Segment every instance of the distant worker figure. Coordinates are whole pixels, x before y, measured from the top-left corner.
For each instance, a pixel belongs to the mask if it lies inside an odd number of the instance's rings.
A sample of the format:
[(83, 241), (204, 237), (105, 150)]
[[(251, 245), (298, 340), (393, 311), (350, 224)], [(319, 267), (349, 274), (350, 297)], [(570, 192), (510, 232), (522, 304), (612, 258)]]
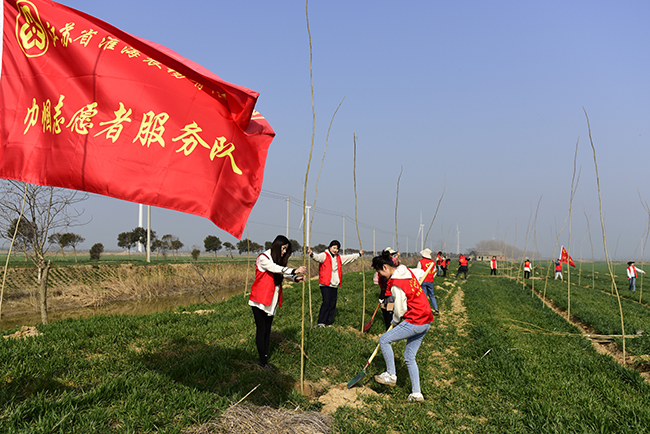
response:
[(449, 257), (444, 257), (443, 272), (443, 277), (447, 277), (447, 273), (449, 264), (451, 261)]
[(358, 253), (346, 255), (339, 255), (340, 243), (338, 240), (332, 240), (329, 245), (326, 251), (322, 253), (315, 253), (308, 247), (307, 252), (311, 258), (320, 264), (319, 269), (319, 281), (322, 297), (322, 302), (317, 323), (318, 327), (325, 327), (333, 324), (337, 301), (337, 297), (338, 289), (342, 282), (342, 266), (352, 262), (363, 255), (362, 249)]
[(496, 256), (492, 256), (490, 263), (490, 275), (497, 275), (497, 261)]
[(532, 265), (529, 259), (527, 258), (526, 257), (524, 264), (524, 277), (525, 279), (529, 279), (530, 278), (530, 274), (532, 269)]
[(459, 266), (456, 277), (457, 279), (462, 272), (464, 275), (464, 280), (467, 280), (468, 270), (468, 266), (469, 258), (462, 254), (461, 253), (458, 260), (459, 264)]
[(562, 266), (560, 261), (559, 260), (555, 262), (555, 276), (554, 280), (557, 280), (558, 278), (561, 280), (563, 280), (562, 271)]
[[(427, 296), (431, 302), (434, 314), (439, 314), (437, 302), (434, 293), (433, 284), (436, 272), (434, 269), (436, 264), (434, 262), (431, 257), (431, 250), (427, 248), (419, 252), (422, 257), (415, 268), (425, 271), (429, 270), (422, 281), (421, 286)], [(431, 264), (431, 269), (428, 268)]]
[(627, 271), (627, 275), (629, 283), (629, 290), (631, 291), (635, 291), (635, 284), (638, 272), (645, 274), (645, 271), (642, 270), (634, 266), (635, 261), (629, 261), (628, 264)]
[(436, 267), (437, 275), (442, 277), (443, 275), (443, 269), (445, 262), (445, 258), (441, 251), (439, 251), (436, 256)]

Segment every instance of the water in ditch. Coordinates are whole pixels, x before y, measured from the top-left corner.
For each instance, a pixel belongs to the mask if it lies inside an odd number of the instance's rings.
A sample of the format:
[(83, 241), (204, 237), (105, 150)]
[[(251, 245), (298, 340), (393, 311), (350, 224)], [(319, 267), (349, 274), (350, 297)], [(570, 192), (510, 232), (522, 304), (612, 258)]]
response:
[[(68, 318), (86, 318), (98, 315), (129, 315), (148, 314), (170, 310), (200, 302), (212, 304), (215, 300), (222, 301), (231, 296), (244, 292), (243, 288), (236, 287), (234, 288), (224, 288), (217, 291), (213, 290), (212, 294), (206, 293), (204, 297), (199, 291), (189, 291), (177, 295), (155, 298), (116, 302), (98, 307), (89, 307), (52, 311), (48, 312), (49, 323)], [(40, 312), (36, 311), (29, 313), (13, 314), (9, 313), (0, 318), (0, 330), (11, 330), (18, 326), (36, 326), (41, 323)]]

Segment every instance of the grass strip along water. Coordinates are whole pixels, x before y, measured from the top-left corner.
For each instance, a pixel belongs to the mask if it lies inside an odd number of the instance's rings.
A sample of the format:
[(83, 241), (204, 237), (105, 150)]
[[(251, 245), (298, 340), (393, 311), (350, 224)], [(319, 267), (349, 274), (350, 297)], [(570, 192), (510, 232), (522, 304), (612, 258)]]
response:
[[(205, 314), (173, 312), (136, 316), (102, 316), (81, 320), (66, 320), (39, 327), (41, 335), (24, 339), (0, 339), (0, 432), (107, 432), (183, 432), (212, 420), (255, 389), (242, 403), (293, 411), (320, 410), (326, 405), (322, 399), (346, 388), (346, 382), (365, 364), (385, 326), (376, 320), (367, 334), (358, 331), (362, 297), (361, 273), (347, 273), (344, 288), (340, 289), (335, 326), (305, 331), (305, 375), (311, 396), (299, 395), (301, 293), (298, 285), (285, 289), (284, 304), (274, 320), (270, 360), (278, 369), (275, 373), (258, 368), (252, 315), (243, 294), (221, 303), (189, 306), (185, 312), (206, 310)], [(333, 433), (473, 432), (482, 433), (650, 432), (650, 388), (639, 374), (596, 352), (588, 340), (579, 336), (579, 331), (511, 279), (487, 276), (484, 266), (473, 263), (467, 283), (450, 278), (436, 278), (435, 290), (441, 311), (417, 354), (425, 403), (406, 403), (410, 388), (407, 370), (401, 357), (405, 343), (395, 343), (398, 384), (393, 389), (375, 383), (371, 378), (386, 368), (379, 356), (368, 369), (369, 376), (349, 391), (365, 392), (361, 401), (339, 407), (333, 415)], [(535, 328), (572, 334), (526, 333), (514, 325), (524, 322)]]

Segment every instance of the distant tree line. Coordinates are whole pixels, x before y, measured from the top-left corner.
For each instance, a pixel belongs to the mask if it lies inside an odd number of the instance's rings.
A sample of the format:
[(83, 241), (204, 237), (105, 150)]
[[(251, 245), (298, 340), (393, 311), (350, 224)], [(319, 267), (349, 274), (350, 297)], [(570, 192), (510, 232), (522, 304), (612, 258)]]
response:
[[(171, 234), (167, 234), (159, 238), (154, 230), (150, 230), (150, 248), (151, 252), (156, 252), (156, 258), (161, 255), (166, 259), (168, 252), (172, 251), (174, 259), (176, 259), (176, 253), (184, 247), (184, 243), (176, 236)], [(118, 234), (117, 241), (117, 246), (127, 250), (130, 258), (130, 251), (139, 243), (145, 247), (147, 244), (147, 230), (141, 227), (137, 227), (130, 231)]]

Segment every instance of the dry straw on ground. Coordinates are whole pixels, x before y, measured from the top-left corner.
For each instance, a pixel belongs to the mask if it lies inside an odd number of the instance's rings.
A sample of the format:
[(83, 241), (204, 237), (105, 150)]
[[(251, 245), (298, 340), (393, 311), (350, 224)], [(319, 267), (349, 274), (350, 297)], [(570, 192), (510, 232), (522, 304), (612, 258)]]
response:
[(183, 434), (251, 434), (266, 433), (289, 434), (327, 434), (332, 432), (332, 416), (316, 412), (303, 412), (280, 409), (275, 409), (268, 407), (259, 407), (251, 405), (232, 406), (219, 417), (208, 423), (185, 430)]

